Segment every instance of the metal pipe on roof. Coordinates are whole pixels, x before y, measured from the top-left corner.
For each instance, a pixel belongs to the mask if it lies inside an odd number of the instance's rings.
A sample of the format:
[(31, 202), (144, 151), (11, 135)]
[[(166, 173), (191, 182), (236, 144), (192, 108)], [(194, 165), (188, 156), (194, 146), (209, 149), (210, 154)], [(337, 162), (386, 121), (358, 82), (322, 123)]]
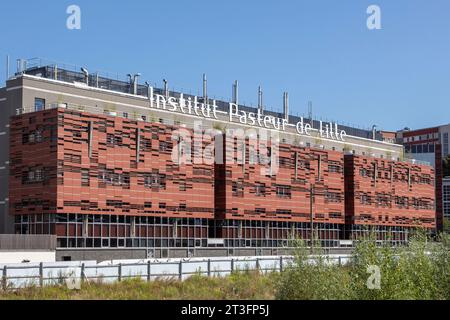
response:
[(261, 86), (259, 86), (258, 89), (258, 109), (259, 109), (262, 114), (264, 110), (263, 109), (263, 94)]
[(232, 102), (236, 104), (237, 106), (238, 102), (238, 80), (235, 80), (235, 83), (233, 85), (232, 98)]
[(205, 105), (208, 103), (207, 88), (207, 81), (206, 74), (203, 74), (203, 97)]
[(284, 114), (284, 118), (288, 123), (289, 121), (289, 103), (288, 92), (284, 92), (283, 100)]

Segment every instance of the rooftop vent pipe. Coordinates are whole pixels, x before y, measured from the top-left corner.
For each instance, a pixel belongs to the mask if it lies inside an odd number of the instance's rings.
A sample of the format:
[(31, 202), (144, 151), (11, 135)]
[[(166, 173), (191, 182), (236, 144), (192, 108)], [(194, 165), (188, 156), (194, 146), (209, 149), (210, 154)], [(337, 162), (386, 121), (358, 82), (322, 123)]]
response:
[(238, 82), (236, 79), (235, 82), (232, 87), (233, 88), (232, 93), (232, 103), (236, 104), (237, 106), (238, 104)]
[(288, 92), (284, 92), (283, 97), (283, 101), (284, 117), (287, 122), (289, 122), (289, 101)]
[(164, 79), (163, 78), (164, 88), (164, 94), (166, 98), (167, 100), (169, 96), (168, 81), (169, 80)]
[(203, 98), (205, 105), (208, 103), (207, 90), (207, 81), (206, 74), (203, 74)]
[(88, 86), (89, 84), (89, 73), (87, 69), (83, 67), (81, 67), (81, 71), (84, 75), (85, 77), (85, 81)]
[(133, 75), (129, 74), (127, 76), (129, 77), (130, 85), (130, 91), (132, 87), (132, 92), (129, 92), (135, 95), (137, 95), (138, 81), (139, 76), (142, 74), (138, 73)]
[(264, 109), (263, 111), (263, 94), (261, 86), (259, 86), (258, 89), (258, 108), (260, 111), (260, 113), (263, 113)]

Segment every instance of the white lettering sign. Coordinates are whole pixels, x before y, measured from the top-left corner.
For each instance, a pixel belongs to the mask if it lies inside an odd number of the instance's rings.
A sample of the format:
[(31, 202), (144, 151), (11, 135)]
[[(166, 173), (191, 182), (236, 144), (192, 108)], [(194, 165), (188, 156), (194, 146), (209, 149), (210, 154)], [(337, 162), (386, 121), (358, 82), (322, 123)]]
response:
[[(285, 131), (289, 125), (288, 120), (269, 115), (264, 115), (259, 108), (254, 112), (249, 112), (239, 109), (238, 105), (234, 103), (229, 103), (228, 112), (220, 111), (216, 103), (216, 100), (212, 100), (212, 105), (204, 102), (203, 99), (199, 99), (197, 96), (185, 98), (181, 93), (179, 98), (172, 97), (168, 97), (158, 94), (153, 94), (154, 90), (150, 86), (149, 91), (151, 96), (150, 101), (150, 107), (153, 108), (182, 113), (205, 118), (218, 119), (218, 113), (226, 113), (230, 122), (237, 122), (244, 125), (257, 126), (266, 129), (281, 131)], [(320, 126), (318, 130), (318, 136), (327, 139), (344, 141), (344, 139), (347, 135), (345, 130), (340, 130), (337, 123), (328, 122), (324, 123), (320, 121)], [(311, 123), (305, 122), (302, 116), (299, 121), (295, 126), (296, 130), (299, 135), (304, 135), (311, 136), (313, 131), (317, 130), (312, 127)]]

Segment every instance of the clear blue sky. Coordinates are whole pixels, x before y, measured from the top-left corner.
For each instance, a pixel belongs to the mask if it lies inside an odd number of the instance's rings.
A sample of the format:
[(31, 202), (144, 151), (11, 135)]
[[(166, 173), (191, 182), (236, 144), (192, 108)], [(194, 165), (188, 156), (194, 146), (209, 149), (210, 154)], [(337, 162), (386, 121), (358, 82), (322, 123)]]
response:
[[(159, 83), (163, 77), (169, 79), (171, 86), (196, 93), (201, 89), (202, 72), (208, 73), (209, 95), (230, 98), (232, 81), (240, 80), (240, 102), (256, 104), (258, 84), (263, 86), (265, 105), (281, 111), (282, 93), (285, 89), (290, 93), (291, 109), (296, 113), (306, 113), (308, 100), (313, 101), (315, 115), (332, 120), (360, 125), (366, 127), (376, 124), (387, 130), (399, 129), (405, 126), (415, 128), (450, 123), (450, 0), (340, 0), (265, 1), (241, 0), (213, 1), (209, 0), (109, 1), (40, 1), (4, 0), (0, 6), (0, 82), (5, 80), (5, 55), (11, 55), (15, 69), (15, 58), (43, 57), (58, 61), (87, 66), (91, 71), (100, 70), (124, 74), (141, 71), (144, 79)], [(82, 19), (81, 30), (67, 30), (66, 25), (66, 9), (71, 3), (81, 6)], [(381, 6), (382, 30), (368, 30), (366, 26), (366, 9), (371, 3)]]

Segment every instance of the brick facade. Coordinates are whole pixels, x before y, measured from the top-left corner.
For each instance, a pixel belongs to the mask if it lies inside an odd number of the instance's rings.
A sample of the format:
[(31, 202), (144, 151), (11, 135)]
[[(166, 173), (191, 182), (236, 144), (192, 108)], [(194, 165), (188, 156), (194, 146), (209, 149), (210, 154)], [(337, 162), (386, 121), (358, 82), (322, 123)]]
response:
[(394, 227), (414, 227), (421, 226), (427, 228), (435, 228), (435, 198), (434, 187), (435, 183), (434, 170), (431, 166), (415, 165), (404, 162), (397, 162), (384, 159), (366, 157), (362, 156), (346, 155), (345, 161), (347, 225), (370, 225)]
[[(317, 228), (319, 238), (326, 240), (325, 244), (334, 246), (339, 239), (350, 237), (347, 226), (362, 225), (397, 227), (417, 227), (435, 228), (434, 191), (434, 171), (431, 167), (362, 156), (348, 155), (337, 151), (280, 143), (278, 147), (263, 142), (266, 153), (254, 148), (252, 140), (246, 139), (245, 143), (222, 136), (225, 154), (224, 160), (214, 163), (210, 154), (207, 162), (196, 163), (194, 157), (197, 151), (182, 150), (191, 161), (179, 164), (173, 157), (173, 148), (182, 148), (173, 132), (181, 126), (131, 120), (126, 118), (58, 108), (11, 117), (10, 178), (10, 213), (16, 217), (16, 233), (51, 233), (60, 237), (59, 247), (100, 247), (205, 246), (208, 238), (228, 238), (227, 246), (282, 246), (293, 233), (309, 239), (311, 227)], [(279, 159), (278, 168), (257, 164), (264, 157), (269, 158), (276, 153)], [(202, 141), (201, 152), (205, 151), (208, 141)]]

